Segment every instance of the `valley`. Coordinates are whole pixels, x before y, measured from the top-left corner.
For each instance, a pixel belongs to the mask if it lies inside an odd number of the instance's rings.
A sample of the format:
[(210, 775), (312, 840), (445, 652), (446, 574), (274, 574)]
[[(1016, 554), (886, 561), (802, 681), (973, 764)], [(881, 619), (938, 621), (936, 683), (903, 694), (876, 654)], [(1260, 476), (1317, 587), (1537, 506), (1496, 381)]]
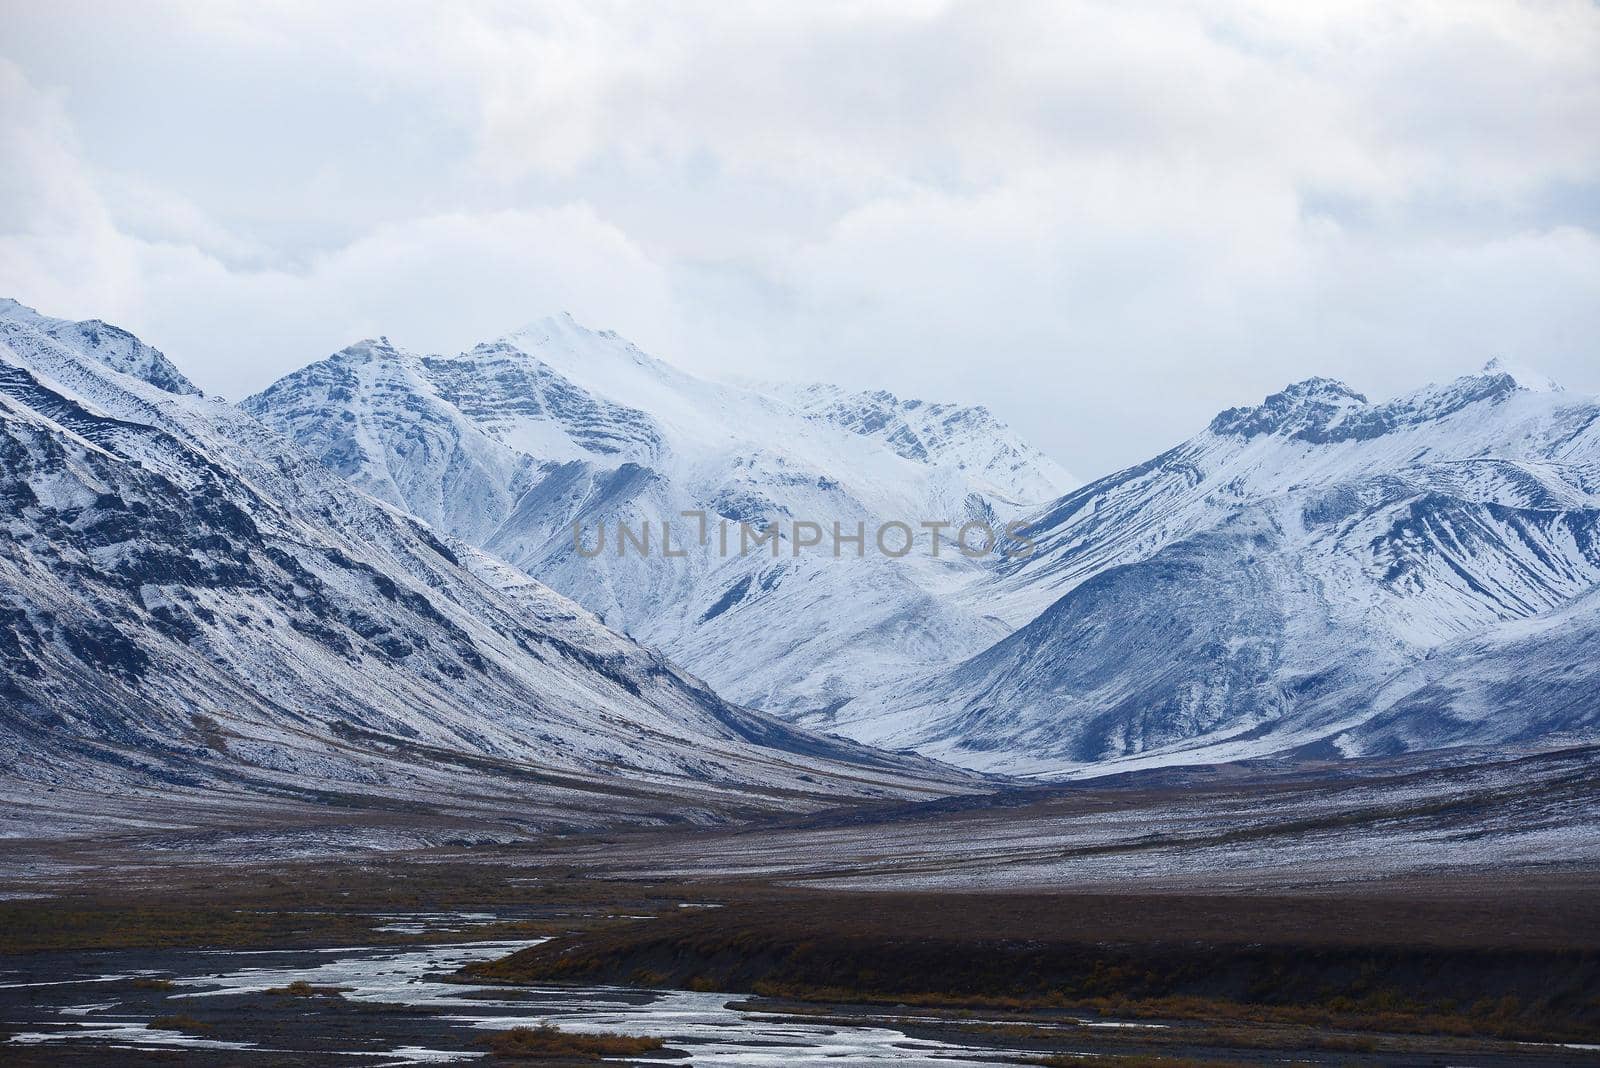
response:
[[(451, 358), (410, 356), (377, 341), (353, 347), (239, 407), (202, 395), (161, 353), (112, 325), (51, 319), (11, 302), (0, 306), (0, 665), (7, 765), (0, 777), (0, 1017), (9, 1063), (440, 1063), (460, 1060), (739, 1064), (1566, 1064), (1595, 1058), (1600, 1000), (1600, 753), (1594, 738), (1596, 405), (1497, 367), (1383, 406), (1321, 380), (1229, 413), (1174, 452), (1046, 501), (1065, 478), (981, 411), (817, 387), (724, 387), (684, 376), (615, 337), (561, 319)], [(844, 557), (796, 554), (806, 514), (889, 522), (922, 509), (1022, 531), (1031, 551)], [(779, 552), (740, 557), (571, 554), (570, 522), (662, 522), (709, 509), (724, 520), (777, 525)], [(763, 421), (787, 432), (768, 452), (725, 428)]]
[[(491, 1032), (550, 1021), (567, 1032), (659, 1037), (666, 1047), (637, 1063), (929, 1064), (1121, 1063), (1222, 1065), (1267, 1063), (1528, 1065), (1586, 1063), (1600, 1031), (1593, 1009), (1600, 945), (1595, 846), (1583, 846), (1596, 757), (1565, 752), (1518, 766), (1437, 769), (1421, 776), (1381, 766), (1355, 768), (1340, 786), (1269, 768), (1221, 768), (1209, 783), (1174, 781), (1170, 772), (1133, 775), (1124, 783), (1021, 789), (961, 801), (847, 810), (726, 829), (641, 829), (493, 844), (371, 849), (264, 862), (209, 834), (167, 839), (7, 844), (0, 869), (0, 1027), (20, 1037), (13, 1063), (92, 1063), (110, 1047), (135, 1065), (175, 1055), (194, 1065), (299, 1063), (297, 1049), (339, 1064), (338, 1051), (386, 1056), (392, 1064), (479, 1059)], [(147, 1034), (146, 1020), (183, 1015), (187, 1031)], [(298, 981), (313, 991), (301, 999), (272, 993)], [(1540, 848), (1540, 834), (1563, 836), (1565, 848)], [(1450, 846), (1434, 856), (1416, 847), (1428, 839)]]
[(1397, 4), (912, 0), (808, 4), (73, 0), (5, 5), (0, 44), (0, 1068), (658, 1068), (1600, 1068), (1600, 0)]

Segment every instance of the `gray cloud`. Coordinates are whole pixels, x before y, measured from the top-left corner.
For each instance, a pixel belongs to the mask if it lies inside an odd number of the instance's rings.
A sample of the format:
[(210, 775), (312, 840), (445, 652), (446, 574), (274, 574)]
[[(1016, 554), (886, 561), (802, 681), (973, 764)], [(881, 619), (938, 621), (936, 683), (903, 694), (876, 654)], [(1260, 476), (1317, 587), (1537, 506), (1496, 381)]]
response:
[(771, 5), (445, 4), (61, 4), (11, 10), (0, 36), (0, 289), (56, 314), (114, 317), (163, 346), (206, 386), (236, 396), (361, 335), (380, 332), (420, 349), (455, 349), (560, 307), (699, 371), (820, 378), (987, 404), (1086, 475), (1139, 459), (1203, 424), (1213, 412), (1312, 373), (1336, 375), (1377, 396), (1473, 368), (1495, 353), (1542, 367), (1572, 387), (1599, 391), (1600, 9), (1581, 0), (1515, 5), (1452, 0), (1441, 4), (940, 3)]

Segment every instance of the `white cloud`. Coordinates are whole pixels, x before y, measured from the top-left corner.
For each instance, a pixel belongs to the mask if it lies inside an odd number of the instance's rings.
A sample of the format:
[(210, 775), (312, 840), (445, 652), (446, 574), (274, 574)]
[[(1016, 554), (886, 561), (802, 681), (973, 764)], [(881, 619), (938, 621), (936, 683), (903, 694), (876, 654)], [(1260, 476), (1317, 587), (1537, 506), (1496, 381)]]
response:
[[(669, 335), (674, 328), (669, 278), (624, 235), (583, 204), (439, 214), (375, 225), (348, 243), (289, 268), (260, 265), (261, 248), (221, 228), (192, 204), (163, 191), (121, 186), (113, 177), (97, 179), (83, 159), (58, 103), (29, 84), (14, 65), (0, 60), (0, 140), (10, 146), (0, 193), (0, 289), (55, 315), (113, 319), (166, 348), (204, 383), (238, 395), (361, 337), (390, 333), (419, 348), (450, 351), (503, 332), (538, 310), (556, 306), (647, 335)], [(103, 187), (113, 188), (121, 204), (116, 223)]]
[(1138, 459), (1204, 422), (1214, 410), (1318, 372), (1382, 395), (1508, 353), (1585, 389), (1600, 389), (1600, 138), (1600, 9), (1581, 0), (1294, 4), (1247, 0), (1129, 6), (1100, 2), (724, 5), (703, 3), (247, 4), (240, 0), (140, 8), (91, 2), (19, 10), (0, 39), (4, 160), (0, 167), (0, 289), (55, 313), (117, 318), (162, 344), (204, 384), (235, 395), (360, 335), (382, 332), (421, 348), (455, 348), (561, 306), (697, 368), (818, 376), (989, 403), (1082, 472)]
[(158, 295), (147, 303), (151, 335), (167, 339), (173, 350), (200, 355), (220, 382), (235, 382), (248, 391), (356, 339), (386, 334), (420, 351), (454, 351), (505, 332), (532, 308), (562, 307), (589, 321), (615, 321), (640, 334), (663, 334), (674, 327), (666, 275), (619, 232), (581, 205), (556, 208), (441, 215), (382, 225), (333, 253), (315, 256), (304, 271), (235, 271), (187, 246), (143, 245), (141, 263)]
[(124, 313), (134, 307), (139, 282), (135, 263), (121, 245), (120, 236), (104, 204), (78, 160), (70, 123), (58, 99), (35, 89), (15, 65), (0, 58), (0, 142), (5, 145), (5, 165), (0, 168), (0, 287), (20, 294), (25, 293), (53, 306), (80, 308), (86, 298), (103, 302), (109, 314)]

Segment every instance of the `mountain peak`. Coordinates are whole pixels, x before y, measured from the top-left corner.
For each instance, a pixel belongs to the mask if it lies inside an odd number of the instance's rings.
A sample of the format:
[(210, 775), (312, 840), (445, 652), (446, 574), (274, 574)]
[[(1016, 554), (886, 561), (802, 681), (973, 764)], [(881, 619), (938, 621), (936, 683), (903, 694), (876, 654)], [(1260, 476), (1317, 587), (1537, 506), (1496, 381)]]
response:
[(570, 311), (563, 310), (556, 313), (539, 317), (506, 335), (503, 339), (521, 339), (547, 342), (572, 341), (590, 338), (619, 339), (614, 331), (592, 329), (580, 322)]
[(1340, 381), (1322, 377), (1311, 377), (1288, 385), (1280, 392), (1270, 395), (1259, 405), (1232, 408), (1221, 413), (1210, 423), (1210, 430), (1217, 434), (1237, 434), (1246, 437), (1277, 433), (1303, 435), (1319, 432), (1338, 422), (1351, 412), (1369, 406), (1367, 398)]
[(641, 350), (638, 346), (613, 330), (594, 330), (577, 321), (569, 312), (562, 312), (538, 320), (491, 343), (479, 346), (473, 352), (513, 349), (526, 354), (577, 385), (631, 407), (649, 409), (653, 400), (658, 400), (665, 383), (679, 389), (695, 380), (670, 364)]
[(1549, 392), (1556, 393), (1565, 392), (1564, 387), (1548, 376), (1534, 369), (1513, 363), (1497, 356), (1487, 362), (1479, 375), (1493, 377), (1498, 376), (1510, 378), (1518, 388), (1534, 392)]
[(366, 363), (374, 361), (401, 359), (405, 354), (393, 345), (385, 335), (374, 338), (367, 338), (349, 345), (333, 354), (332, 359), (348, 363)]
[(1337, 402), (1352, 400), (1361, 404), (1367, 403), (1367, 398), (1340, 380), (1319, 376), (1313, 376), (1290, 384), (1283, 389), (1280, 395), (1297, 398), (1313, 398), (1326, 399)]
[(139, 379), (171, 394), (203, 396), (202, 391), (177, 369), (161, 351), (143, 342), (126, 330), (98, 319), (79, 321), (57, 319), (47, 316), (13, 299), (0, 297), (0, 322), (16, 323), (83, 352), (113, 370)]

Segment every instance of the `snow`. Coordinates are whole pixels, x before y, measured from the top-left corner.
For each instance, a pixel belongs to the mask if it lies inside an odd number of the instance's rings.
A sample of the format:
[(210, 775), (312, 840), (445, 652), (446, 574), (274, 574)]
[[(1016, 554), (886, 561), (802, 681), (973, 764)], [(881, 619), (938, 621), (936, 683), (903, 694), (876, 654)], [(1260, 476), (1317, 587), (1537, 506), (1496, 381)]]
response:
[(883, 703), (856, 702), (832, 716), (801, 720), (879, 745), (904, 747), (977, 769), (1032, 775), (1102, 774), (1145, 767), (1242, 759), (1319, 747), (1343, 756), (1469, 744), (1524, 744), (1560, 731), (1584, 738), (1600, 730), (1593, 668), (1600, 623), (1589, 609), (1600, 581), (1600, 403), (1553, 387), (1539, 376), (1493, 363), (1487, 370), (1377, 405), (1328, 379), (1295, 384), (1256, 407), (1223, 412), (1208, 430), (1143, 465), (1109, 476), (1040, 510), (1030, 522), (1039, 553), (1001, 568), (999, 581), (963, 589), (1020, 629), (995, 646)]
[(1542, 392), (1564, 392), (1564, 387), (1542, 372), (1495, 357), (1488, 362), (1483, 369), (1484, 375), (1509, 375), (1520, 389)]
[[(904, 763), (786, 727), (716, 695), (863, 742), (1009, 775), (1070, 776), (1287, 754), (1334, 758), (1470, 745), (1524, 746), (1600, 732), (1600, 403), (1506, 362), (1380, 403), (1333, 379), (1311, 378), (1215, 418), (1205, 430), (1146, 462), (1082, 487), (983, 409), (810, 384), (727, 383), (690, 376), (613, 334), (558, 315), (455, 355), (415, 355), (373, 338), (298, 371), (235, 409), (193, 394), (161, 354), (111, 326), (50, 321), (12, 302), (0, 305), (0, 423), (19, 514), (0, 530), (8, 550), (0, 636), (48, 667), (81, 703), (63, 710), (81, 736), (110, 747), (126, 728), (107, 702), (141, 710), (134, 732), (204, 749), (223, 737), (227, 757), (298, 788), (331, 781), (408, 791), (456, 773), (413, 764), (413, 747), (469, 752), (582, 777), (601, 767), (667, 792), (691, 782), (678, 814), (702, 821), (750, 786), (894, 796), (928, 786)], [(925, 531), (908, 557), (798, 552), (792, 523), (863, 524), (1026, 520), (1031, 556), (933, 554)], [(592, 546), (599, 531), (670, 527), (683, 556), (577, 552), (574, 525)], [(723, 555), (715, 534), (720, 521), (785, 524), (776, 554)], [(60, 755), (28, 739), (18, 768), (33, 781), (60, 781)], [(90, 682), (83, 657), (124, 657), (141, 684)], [(555, 782), (534, 807), (550, 819), (581, 790)], [(138, 772), (149, 777), (183, 762), (165, 749)], [(862, 761), (877, 768), (851, 787), (832, 776)], [(707, 514), (713, 536), (700, 544), (686, 512)], [(92, 784), (117, 781), (104, 761), (83, 772)], [(136, 508), (146, 535), (119, 534)], [(117, 593), (89, 595), (82, 573)], [(218, 755), (192, 758), (216, 776)]]
[[(1257, 405), (1222, 412), (1204, 432), (1142, 465), (1060, 496), (1073, 480), (983, 410), (816, 385), (698, 380), (617, 337), (559, 315), (452, 358), (420, 358), (390, 351), (354, 397), (341, 401), (320, 386), (317, 364), (245, 403), (353, 479), (572, 596), (610, 624), (663, 651), (730, 696), (820, 729), (982, 770), (1027, 775), (1074, 775), (1182, 762), (1247, 758), (1318, 746), (1335, 755), (1538, 736), (1591, 725), (1576, 699), (1541, 687), (1507, 687), (1509, 626), (1559, 612), (1600, 583), (1600, 409), (1535, 372), (1496, 360), (1480, 371), (1382, 403), (1327, 377), (1295, 382)], [(686, 559), (582, 558), (570, 545), (575, 520), (592, 546), (600, 524), (683, 528), (686, 509), (750, 518), (878, 523), (898, 518), (1028, 518), (1037, 552), (1018, 559), (793, 557), (726, 558), (691, 544)], [(1584, 622), (1524, 640), (1584, 653)], [(437, 423), (447, 444), (395, 458), (396, 446)], [(572, 419), (544, 401), (556, 383)], [(1497, 700), (1513, 710), (1496, 722), (1483, 714)], [(339, 433), (345, 408), (360, 429)], [(1446, 668), (1478, 663), (1470, 678)]]
[[(1004, 520), (1072, 485), (1071, 477), (981, 409), (901, 400), (889, 394), (850, 394), (832, 387), (731, 385), (685, 374), (612, 333), (589, 330), (559, 315), (454, 356), (417, 356), (369, 342), (289, 376), (243, 404), (360, 486), (509, 562), (580, 602), (612, 626), (672, 657), (734, 700), (791, 715), (831, 706), (982, 649), (1006, 630), (986, 612), (956, 599), (952, 591), (983, 579), (987, 568), (948, 549), (932, 560), (926, 534), (911, 557), (834, 560), (827, 551), (796, 556), (787, 525), (796, 520), (874, 531), (885, 522)], [(585, 558), (574, 550), (574, 522), (592, 547), (602, 525), (614, 546), (618, 527), (671, 529), (682, 559)], [(721, 518), (785, 525), (779, 556), (723, 554), (716, 535)], [(680, 544), (699, 524), (684, 513), (706, 513), (712, 532), (707, 544)]]
[[(721, 700), (698, 680), (611, 630), (583, 608), (533, 580), (507, 581), (507, 566), (364, 494), (244, 412), (122, 373), (73, 325), (13, 315), (0, 320), (0, 491), (15, 517), (0, 533), (0, 659), (7, 688), (0, 728), (9, 755), (3, 794), (20, 799), (43, 784), (71, 786), (28, 805), (57, 812), (64, 826), (100, 818), (149, 819), (148, 797), (229, 796), (246, 805), (343, 789), (516, 818), (524, 830), (614, 819), (708, 819), (751, 805), (804, 810), (846, 796), (907, 796), (946, 788), (950, 775), (807, 735)], [(380, 365), (381, 342), (346, 358), (353, 367)]]

